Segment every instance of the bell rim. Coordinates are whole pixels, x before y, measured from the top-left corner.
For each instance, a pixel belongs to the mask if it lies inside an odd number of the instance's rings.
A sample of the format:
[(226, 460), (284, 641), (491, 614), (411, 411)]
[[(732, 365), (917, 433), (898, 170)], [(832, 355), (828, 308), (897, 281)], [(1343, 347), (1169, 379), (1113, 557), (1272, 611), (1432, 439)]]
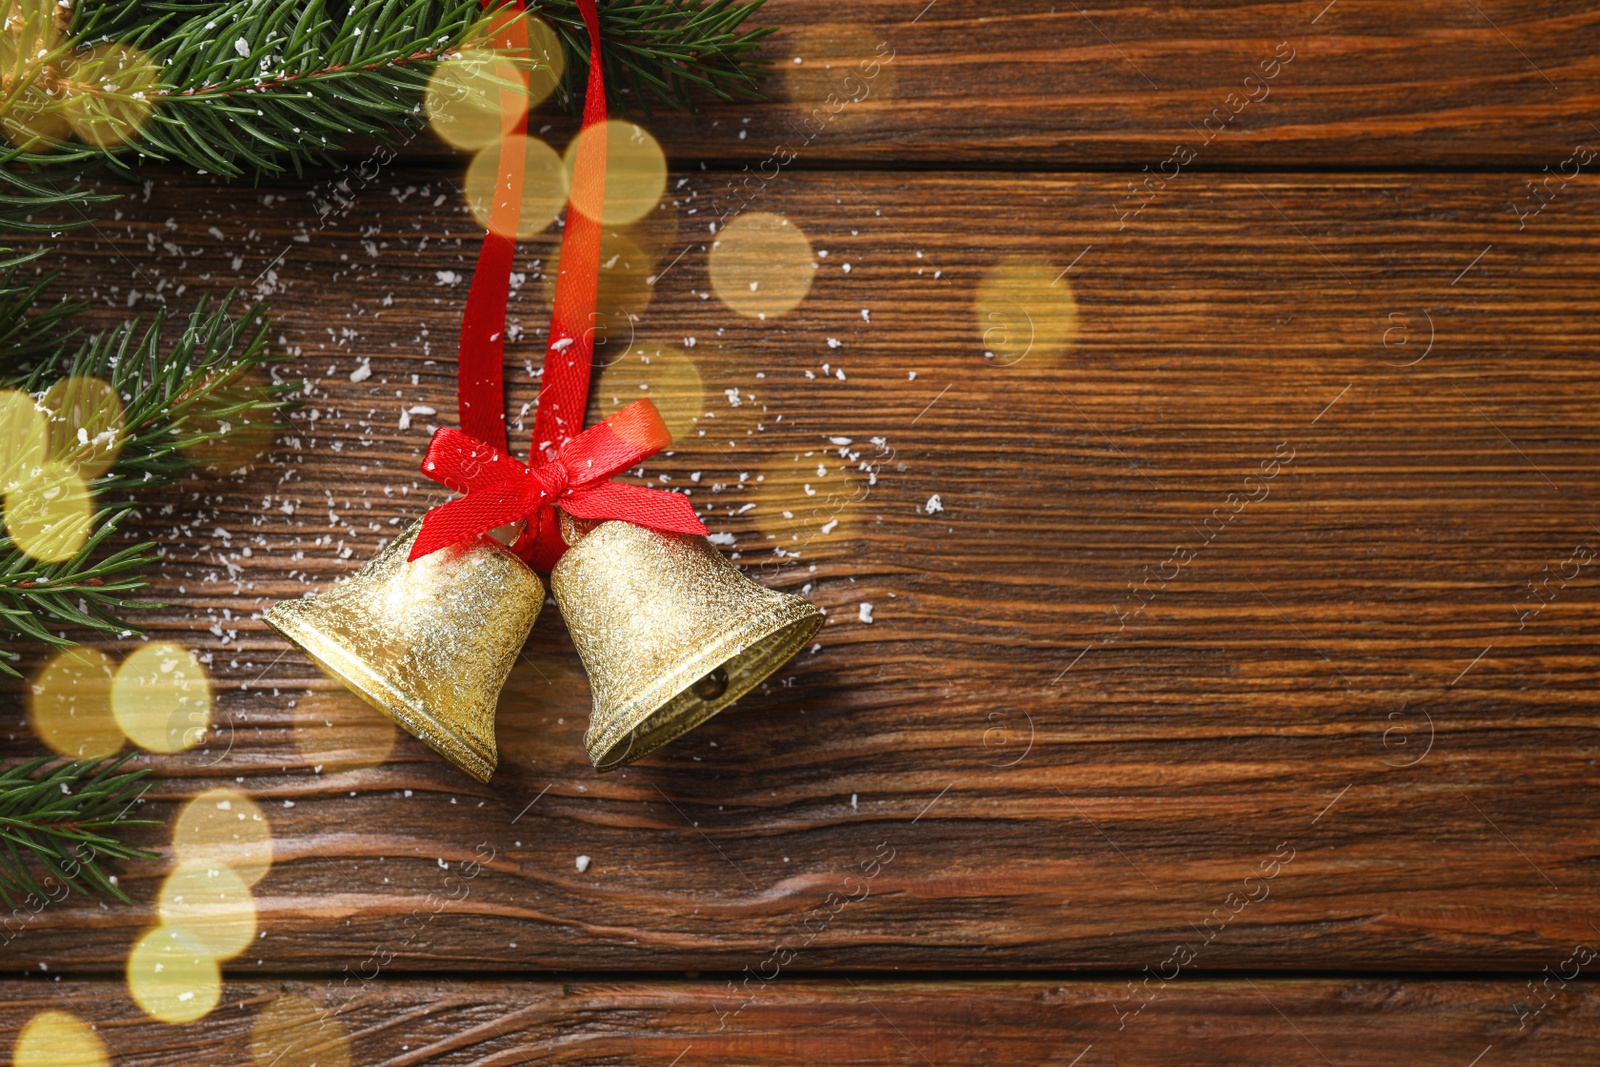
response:
[(301, 617), (293, 609), (301, 600), (274, 604), (262, 617), (268, 626), (309, 658), (323, 671), (455, 766), (481, 783), (488, 783), (497, 765), (497, 749), (483, 751), (469, 738), (454, 730), (351, 656), (341, 655), (337, 664), (312, 645), (343, 654), (343, 647), (338, 641)]
[[(596, 771), (603, 773), (619, 769), (661, 749), (730, 707), (794, 659), (802, 647), (819, 631), (827, 618), (817, 606), (804, 599), (770, 589), (763, 591), (782, 599), (775, 613), (724, 633), (696, 659), (711, 662), (711, 667), (692, 671), (682, 668), (656, 681), (649, 688), (609, 712), (608, 717), (615, 725), (598, 735), (593, 733), (594, 719), (583, 741)], [(614, 749), (696, 681), (746, 650), (789, 629), (794, 631), (791, 650), (776, 658), (768, 670), (742, 677), (739, 685), (731, 684), (702, 714), (683, 716), (673, 722), (672, 728), (652, 736), (646, 748), (630, 748), (624, 757), (607, 763), (601, 758), (610, 755)]]

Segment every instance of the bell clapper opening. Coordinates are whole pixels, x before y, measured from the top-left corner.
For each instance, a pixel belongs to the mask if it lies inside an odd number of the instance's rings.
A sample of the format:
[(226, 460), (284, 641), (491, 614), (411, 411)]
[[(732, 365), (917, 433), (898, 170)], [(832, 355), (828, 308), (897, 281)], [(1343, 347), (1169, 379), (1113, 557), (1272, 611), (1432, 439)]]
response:
[(703, 701), (712, 701), (723, 695), (727, 690), (729, 679), (725, 666), (721, 665), (691, 685), (691, 690), (694, 695)]

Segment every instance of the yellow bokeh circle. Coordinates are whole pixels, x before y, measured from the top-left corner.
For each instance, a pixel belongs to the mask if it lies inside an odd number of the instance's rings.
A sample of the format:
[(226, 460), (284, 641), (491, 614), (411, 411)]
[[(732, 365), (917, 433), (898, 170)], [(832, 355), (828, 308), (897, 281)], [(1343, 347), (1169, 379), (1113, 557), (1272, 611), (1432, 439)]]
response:
[(171, 753), (193, 748), (204, 740), (210, 724), (212, 699), (209, 680), (202, 665), (190, 651), (168, 642), (145, 645), (127, 657), (116, 671), (112, 689), (112, 710), (120, 727), (131, 741), (152, 752)]
[(389, 756), (398, 735), (393, 721), (347, 690), (334, 693), (314, 693), (300, 701), (294, 712), (293, 733), (294, 743), (306, 762), (323, 773), (370, 768), (381, 765)]
[(1008, 259), (985, 271), (974, 299), (974, 317), (985, 362), (996, 367), (1012, 366), (1030, 357), (1052, 357), (1067, 350), (1077, 333), (1077, 303), (1061, 269), (1046, 263), (1023, 259)]
[(17, 91), (0, 114), (0, 129), (11, 144), (25, 151), (43, 153), (67, 144), (73, 129), (62, 111), (61, 100), (49, 94), (35, 81)]
[(175, 856), (180, 863), (194, 862), (226, 864), (246, 885), (254, 885), (266, 874), (272, 864), (274, 849), (270, 822), (255, 801), (237, 790), (219, 786), (198, 795), (183, 808), (173, 823), (172, 839)]
[(38, 562), (57, 563), (72, 559), (82, 547), (88, 536), (92, 522), (91, 495), (85, 482), (72, 468), (59, 462), (46, 461), (36, 475), (6, 492), (4, 502), (6, 532), (22, 552)]
[[(563, 157), (571, 188), (571, 201), (574, 208), (609, 225), (627, 224), (641, 219), (655, 208), (665, 190), (667, 178), (667, 162), (661, 146), (649, 132), (636, 124), (623, 120), (608, 120), (583, 129), (569, 144)], [(576, 178), (574, 170), (582, 144), (593, 138), (604, 138), (606, 161), (604, 182)]]
[(0, 389), (0, 493), (5, 493), (36, 476), (46, 457), (48, 423), (45, 414), (39, 410), (31, 396), (18, 390)]
[(249, 945), (256, 933), (256, 910), (250, 887), (226, 864), (213, 861), (187, 861), (180, 864), (167, 878), (158, 897), (158, 912), (164, 924), (183, 931), (215, 958), (226, 959), (236, 955)]
[[(608, 230), (602, 233), (594, 324), (594, 365), (603, 366), (632, 351), (636, 327), (654, 297), (653, 259), (629, 234)], [(549, 298), (553, 301), (560, 269), (559, 246), (551, 257), (544, 274), (545, 287)]]
[(180, 928), (162, 925), (148, 932), (135, 945), (128, 959), (126, 977), (133, 1000), (150, 1016), (167, 1023), (185, 1023), (201, 1018), (214, 1008), (221, 996), (221, 974), (217, 962), (200, 942)]
[[(507, 139), (506, 146), (513, 151), (518, 140), (524, 144), (524, 169), (521, 205), (515, 236), (520, 239), (531, 238), (547, 228), (559, 214), (567, 196), (567, 175), (560, 158), (551, 147), (540, 139), (518, 135)], [(500, 144), (495, 142), (478, 152), (469, 165), (464, 184), (465, 199), (476, 220), (487, 229), (498, 229), (493, 224), (492, 215), (499, 178)]]
[(698, 367), (684, 351), (669, 346), (649, 344), (637, 346), (625, 357), (604, 367), (599, 374), (595, 388), (603, 416), (608, 416), (637, 400), (648, 399), (656, 406), (677, 444), (687, 438), (705, 411), (704, 387)]
[(48, 414), (48, 458), (86, 478), (98, 477), (112, 467), (124, 441), (124, 411), (122, 402), (110, 384), (94, 377), (74, 376), (57, 381), (44, 395), (40, 404)]
[(287, 994), (276, 997), (261, 1009), (252, 1026), (251, 1051), (255, 1067), (349, 1067), (350, 1059), (349, 1039), (343, 1027), (332, 1014), (304, 996)]
[(742, 316), (763, 319), (783, 314), (799, 304), (810, 290), (815, 269), (811, 246), (804, 232), (784, 216), (763, 212), (752, 212), (739, 215), (719, 232), (709, 252), (709, 278), (712, 290), (727, 307)]
[(38, 739), (57, 754), (70, 759), (98, 759), (116, 754), (124, 746), (124, 736), (113, 715), (110, 698), (114, 666), (110, 657), (98, 649), (80, 646), (62, 651), (42, 669), (33, 682), (29, 707), (29, 723)]
[[(836, 447), (779, 456), (761, 470), (762, 477), (753, 494), (750, 514), (767, 545), (786, 554), (814, 552), (833, 543), (847, 540), (858, 519), (861, 504), (872, 491), (870, 477)], [(863, 441), (856, 454), (871, 456), (876, 447)]]
[(185, 448), (185, 455), (208, 472), (235, 475), (248, 472), (268, 453), (281, 426), (273, 410), (248, 410), (253, 405), (269, 403), (275, 398), (274, 387), (262, 369), (256, 366), (241, 370), (234, 366), (218, 373), (224, 384), (207, 383), (210, 413), (190, 420), (186, 428), (193, 436), (205, 438)]
[(795, 27), (794, 35), (785, 34), (785, 48), (802, 61), (783, 63), (772, 88), (775, 99), (791, 101), (795, 113), (790, 125), (804, 136), (814, 137), (825, 130), (830, 135), (859, 128), (885, 116), (884, 103), (895, 95), (897, 72), (894, 49), (885, 38), (882, 28), (858, 23), (825, 22)]
[(564, 69), (564, 54), (555, 31), (541, 19), (517, 15), (527, 26), (529, 54), (520, 58), (503, 49), (505, 13), (482, 18), (466, 36), (457, 56), (437, 65), (424, 92), (424, 110), (431, 128), (446, 142), (460, 149), (475, 150), (497, 143), (504, 134), (520, 127), (527, 111), (545, 99), (559, 83)]
[(508, 100), (502, 97), (507, 82), (517, 82), (517, 72), (512, 65), (488, 51), (463, 51), (460, 55), (439, 64), (431, 76), (424, 95), (424, 106), (430, 126), (439, 137), (457, 148), (474, 149), (496, 143), (507, 132), (517, 127), (526, 113), (526, 96), (518, 92)]
[(75, 1015), (64, 1011), (47, 1010), (32, 1017), (21, 1031), (12, 1054), (13, 1067), (106, 1067), (110, 1062), (104, 1043), (91, 1027)]
[(123, 43), (103, 43), (82, 54), (69, 57), (62, 65), (63, 115), (81, 141), (104, 148), (116, 147), (135, 138), (144, 127), (153, 109), (153, 98), (159, 87), (158, 66), (140, 49)]
[(61, 97), (48, 83), (48, 72), (42, 69), (37, 57), (49, 56), (59, 46), (62, 26), (57, 22), (58, 8), (52, 0), (12, 0), (0, 9), (4, 13), (0, 26), (0, 79), (4, 84), (0, 97), (0, 127), (11, 144), (29, 151), (45, 151), (63, 144), (71, 136), (71, 129), (61, 111)]

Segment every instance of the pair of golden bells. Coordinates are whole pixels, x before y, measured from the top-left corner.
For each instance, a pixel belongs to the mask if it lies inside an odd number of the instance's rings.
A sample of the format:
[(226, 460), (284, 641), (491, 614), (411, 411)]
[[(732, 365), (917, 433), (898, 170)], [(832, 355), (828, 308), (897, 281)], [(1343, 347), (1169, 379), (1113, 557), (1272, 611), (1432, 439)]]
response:
[[(595, 768), (606, 771), (636, 760), (691, 730), (753, 689), (804, 647), (824, 622), (820, 609), (796, 596), (768, 589), (743, 576), (704, 536), (662, 533), (623, 521), (583, 524), (561, 515), (563, 537), (570, 546), (551, 573), (551, 588), (590, 678), (594, 702), (584, 742)], [(497, 699), (544, 603), (541, 580), (503, 544), (484, 538), (407, 561), (420, 521), (353, 576), (319, 595), (275, 604), (264, 621), (336, 679), (479, 781), (488, 782), (496, 766), (495, 717)]]

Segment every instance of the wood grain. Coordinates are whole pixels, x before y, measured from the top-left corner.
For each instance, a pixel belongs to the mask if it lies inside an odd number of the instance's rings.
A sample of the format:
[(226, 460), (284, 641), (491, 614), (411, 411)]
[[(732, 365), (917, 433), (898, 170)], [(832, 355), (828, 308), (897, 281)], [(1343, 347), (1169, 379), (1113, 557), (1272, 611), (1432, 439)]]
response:
[(980, 164), (1009, 170), (1058, 165), (1161, 171), (1178, 144), (1194, 149), (1193, 167), (1333, 167), (1508, 166), (1553, 172), (1579, 142), (1594, 142), (1600, 91), (1600, 14), (1581, 0), (1420, 0), (1402, 5), (1385, 0), (1222, 0), (1177, 4), (1108, 0), (1067, 4), (1030, 0), (997, 7), (974, 0), (884, 0), (841, 7), (821, 0), (772, 0), (759, 17), (780, 29), (763, 50), (775, 63), (764, 103), (708, 104), (695, 116), (656, 112), (646, 121), (680, 162), (772, 168), (793, 150), (792, 167)]
[[(1597, 933), (1592, 801), (1597, 630), (1592, 569), (1568, 561), (1595, 537), (1600, 379), (1594, 372), (1600, 203), (1580, 182), (1520, 228), (1506, 175), (1183, 175), (1130, 220), (1111, 212), (1124, 182), (1098, 175), (786, 173), (762, 197), (807, 233), (821, 265), (802, 305), (766, 323), (736, 316), (708, 292), (700, 196), (728, 175), (692, 173), (634, 238), (655, 260), (653, 298), (607, 378), (625, 392), (639, 352), (668, 341), (694, 357), (708, 414), (646, 473), (688, 487), (754, 574), (824, 605), (830, 625), (774, 685), (646, 762), (597, 777), (581, 754), (588, 690), (553, 610), (542, 619), (501, 705), (501, 773), (480, 788), (407, 739), (374, 769), (296, 746), (295, 721), (337, 719), (332, 686), (253, 618), (266, 605), (348, 573), (440, 494), (413, 472), (428, 426), (453, 410), (450, 352), (474, 244), (449, 171), (410, 167), (374, 184), (322, 229), (301, 185), (229, 190), (166, 173), (118, 218), (68, 242), (66, 287), (93, 292), (103, 321), (256, 276), (309, 395), (267, 458), (152, 499), (138, 527), (164, 544), (154, 633), (204, 651), (218, 691), (220, 732), (207, 751), (155, 759), (154, 817), (210, 784), (231, 784), (268, 807), (277, 860), (256, 894), (264, 934), (238, 966), (332, 971), (386, 954), (386, 970), (755, 970), (780, 953), (798, 970), (1140, 971), (1192, 950), (1184, 971), (1472, 970), (1534, 976)], [(1, 951), (18, 966), (117, 971), (151, 914), (167, 859), (128, 872), (135, 909), (76, 904), (29, 919)], [(548, 238), (529, 245), (513, 313), (533, 337), (545, 312)], [(997, 309), (1009, 330), (1034, 317), (1037, 349), (991, 357)], [(36, 754), (16, 696), (2, 755)], [(1032, 290), (991, 272), (1021, 260), (1047, 280)], [(985, 277), (999, 277), (1016, 301), (974, 308)], [(873, 476), (839, 459), (835, 436), (878, 464)], [(1076, 298), (1069, 345), (1049, 352), (1062, 333), (1061, 292)], [(511, 384), (513, 413), (536, 389), (521, 371)]]
[(9, 1045), (20, 1022), (43, 1010), (72, 1010), (93, 1024), (120, 1067), (165, 1064), (199, 1053), (209, 1062), (401, 1065), (678, 1063), (762, 1067), (808, 1061), (861, 1067), (936, 1063), (1218, 1065), (1263, 1061), (1290, 1067), (1356, 1067), (1408, 1063), (1536, 1062), (1561, 1066), (1590, 1064), (1600, 1047), (1595, 1038), (1596, 994), (1592, 982), (1571, 983), (1520, 1029), (1514, 1007), (1522, 983), (1411, 981), (1384, 979), (1173, 982), (1137, 1014), (1122, 982), (890, 981), (865, 979), (846, 981), (774, 981), (740, 1011), (723, 984), (701, 981), (384, 981), (348, 991), (331, 982), (230, 980), (221, 1005), (202, 1023), (168, 1027), (143, 1016), (118, 984), (80, 982), (76, 1001), (64, 1003), (60, 987), (43, 980), (5, 982), (0, 1043)]

